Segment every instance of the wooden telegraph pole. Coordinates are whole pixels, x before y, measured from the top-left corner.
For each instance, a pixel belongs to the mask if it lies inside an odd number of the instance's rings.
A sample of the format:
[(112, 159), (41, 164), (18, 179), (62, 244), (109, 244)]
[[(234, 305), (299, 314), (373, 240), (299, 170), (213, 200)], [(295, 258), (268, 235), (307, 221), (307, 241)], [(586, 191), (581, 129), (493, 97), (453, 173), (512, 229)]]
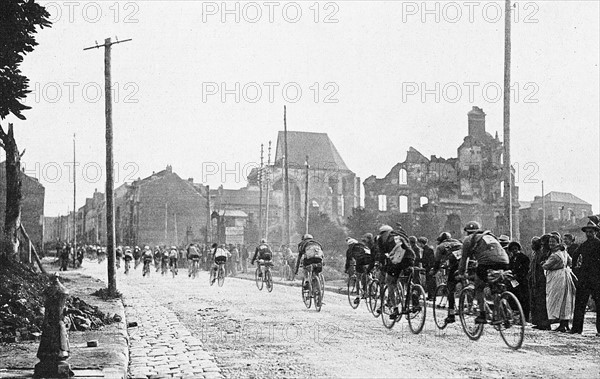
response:
[(76, 236), (77, 228), (76, 195), (76, 171), (75, 167), (76, 161), (76, 147), (75, 132), (73, 135), (73, 205), (74, 209), (73, 226), (74, 231), (73, 242), (73, 253), (76, 258), (77, 244), (77, 234)]
[[(270, 204), (269, 197), (270, 199), (269, 194), (270, 187), (269, 189), (270, 179), (270, 173), (271, 173), (268, 168), (267, 172), (266, 183), (266, 195), (265, 193), (266, 201), (265, 224), (265, 232), (264, 237), (268, 242), (269, 215), (269, 202)], [(269, 141), (268, 150), (268, 158), (267, 167), (269, 167), (271, 163), (270, 161), (271, 155), (271, 141)]]
[(111, 47), (115, 44), (131, 41), (131, 39), (111, 41), (111, 38), (106, 38), (104, 44), (85, 48), (84, 51), (96, 48), (104, 47), (105, 51), (104, 62), (105, 68), (104, 72), (105, 76), (105, 111), (106, 129), (105, 133), (106, 147), (106, 170), (107, 174), (106, 181), (106, 197), (107, 241), (108, 286), (108, 291), (110, 296), (116, 296), (117, 292), (115, 263), (116, 259), (115, 252), (115, 245), (114, 200), (113, 189), (114, 185), (113, 170), (113, 138), (112, 115), (111, 71)]
[(284, 189), (284, 241), (285, 245), (289, 246), (290, 242), (290, 221), (289, 186), (288, 159), (287, 136), (286, 106), (284, 104), (284, 148), (283, 161)]
[(309, 230), (309, 162), (309, 157), (307, 154), (305, 164), (305, 172), (306, 176), (305, 181), (305, 234), (308, 234)]
[(260, 157), (260, 167), (258, 172), (259, 192), (259, 239), (263, 238), (262, 237), (263, 215), (262, 203), (263, 195), (263, 171), (264, 155), (263, 157), (264, 151), (264, 144), (261, 144)]
[(506, 219), (508, 223), (508, 234), (511, 239), (518, 239), (518, 229), (513, 228), (514, 221), (513, 216), (513, 206), (512, 202), (513, 190), (513, 177), (511, 167), (510, 144), (510, 107), (511, 55), (511, 0), (505, 0), (505, 51), (504, 74), (504, 104), (503, 121), (504, 131), (503, 135), (504, 143), (504, 170), (506, 174), (504, 182), (504, 202)]

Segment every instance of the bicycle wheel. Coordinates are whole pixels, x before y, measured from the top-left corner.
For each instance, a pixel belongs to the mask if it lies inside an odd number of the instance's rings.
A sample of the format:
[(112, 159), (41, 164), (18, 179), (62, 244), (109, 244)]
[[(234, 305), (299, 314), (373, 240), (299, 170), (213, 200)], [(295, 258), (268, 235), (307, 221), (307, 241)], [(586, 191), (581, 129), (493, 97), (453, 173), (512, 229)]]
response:
[(436, 287), (434, 294), (433, 305), (433, 316), (436, 326), (440, 329), (444, 329), (447, 325), (445, 319), (448, 313), (448, 290), (447, 285), (443, 284)]
[(409, 327), (414, 334), (419, 334), (422, 330), (425, 323), (427, 306), (426, 299), (426, 295), (422, 285), (411, 285), (411, 294), (409, 298), (409, 307), (407, 316)]
[(466, 287), (461, 292), (459, 297), (458, 312), (462, 327), (469, 339), (473, 340), (477, 340), (482, 336), (484, 324), (476, 324), (475, 319), (479, 314), (479, 308), (475, 296), (474, 287)]
[(213, 268), (210, 268), (210, 272), (209, 281), (210, 286), (212, 286), (214, 284), (216, 272)]
[(321, 272), (318, 274), (319, 282), (320, 280), (321, 297), (321, 301), (323, 300), (325, 291), (325, 282), (323, 274)]
[(347, 289), (347, 295), (348, 301), (350, 305), (353, 309), (357, 309), (360, 303), (360, 299), (358, 291), (359, 290), (358, 285), (358, 278), (353, 275), (348, 278)]
[(518, 349), (523, 345), (525, 326), (525, 317), (520, 302), (513, 293), (506, 291), (501, 294), (501, 297), (499, 303), (499, 308), (496, 313), (497, 317), (503, 322), (499, 326), (499, 331), (503, 339), (507, 346), (514, 350)]
[(268, 292), (272, 292), (273, 288), (273, 282), (272, 275), (270, 270), (268, 270), (264, 273), (265, 277), (266, 287), (268, 291)]
[(262, 290), (263, 286), (263, 280), (261, 276), (259, 276), (260, 272), (260, 266), (256, 268), (255, 275), (255, 281), (256, 285), (259, 290)]
[[(381, 302), (381, 312), (382, 322), (385, 327), (389, 329), (393, 328), (396, 322), (401, 316), (401, 308), (400, 293), (397, 286), (391, 286), (385, 285), (383, 289), (383, 293)], [(395, 307), (398, 307), (398, 311), (400, 314), (394, 319), (390, 319), (390, 316), (393, 312)]]
[(368, 299), (368, 306), (371, 312), (374, 317), (379, 317), (379, 313), (377, 313), (378, 307), (380, 305), (381, 293), (381, 288), (378, 280), (374, 279), (369, 285), (368, 294), (369, 292)]
[(313, 277), (312, 282), (312, 289), (314, 301), (315, 309), (318, 312), (320, 312), (322, 305), (322, 298), (321, 294), (322, 294), (321, 288), (320, 281), (317, 277)]
[(217, 279), (219, 287), (222, 287), (224, 283), (225, 277), (225, 269), (223, 265), (221, 265), (219, 266), (218, 275), (218, 279)]
[(304, 288), (305, 284), (303, 281), (301, 288), (302, 293), (301, 291), (303, 301), (306, 307), (309, 308), (311, 307), (312, 299), (311, 293), (312, 291), (310, 284), (309, 283), (308, 288)]

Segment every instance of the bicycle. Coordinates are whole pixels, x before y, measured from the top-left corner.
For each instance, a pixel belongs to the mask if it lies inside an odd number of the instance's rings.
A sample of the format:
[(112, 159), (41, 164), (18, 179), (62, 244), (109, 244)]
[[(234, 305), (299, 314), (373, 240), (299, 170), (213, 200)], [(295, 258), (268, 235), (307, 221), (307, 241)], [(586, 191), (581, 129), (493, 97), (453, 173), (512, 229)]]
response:
[[(268, 292), (272, 292), (273, 288), (273, 283), (272, 274), (270, 268), (274, 265), (270, 262), (262, 260), (258, 260), (258, 265), (255, 272), (255, 279), (256, 285), (259, 290), (262, 290), (263, 284), (267, 284), (266, 285)], [(265, 268), (263, 275), (260, 275), (261, 271), (261, 266), (264, 266)]]
[(375, 262), (373, 270), (370, 276), (370, 280), (367, 287), (367, 306), (370, 311), (375, 318), (379, 317), (380, 315), (378, 312), (382, 291), (382, 286), (379, 279), (381, 275), (381, 268), (379, 262)]
[(284, 261), (284, 264), (282, 265), (281, 274), (281, 280), (284, 281), (289, 281), (292, 273), (292, 270), (290, 266), (287, 261)]
[[(385, 285), (383, 289), (381, 303), (382, 309), (381, 311), (382, 321), (385, 327), (390, 329), (405, 315), (412, 333), (417, 334), (421, 332), (424, 326), (427, 308), (425, 291), (421, 285), (413, 283), (414, 272), (421, 273), (424, 269), (416, 267), (411, 267), (404, 271), (409, 274), (400, 276), (395, 286)], [(398, 308), (399, 315), (394, 318), (390, 318), (395, 308)], [(407, 282), (403, 285), (403, 281)], [(406, 291), (403, 290), (406, 286)]]
[[(502, 338), (508, 347), (514, 350), (518, 350), (522, 345), (524, 339), (525, 321), (525, 317), (520, 303), (514, 294), (506, 290), (506, 282), (514, 278), (510, 270), (488, 270), (487, 276), (488, 282), (484, 289), (484, 308), (487, 322), (500, 332)], [(479, 324), (475, 323), (475, 319), (480, 313), (478, 302), (475, 299), (475, 290), (474, 285), (470, 284), (462, 290), (459, 299), (459, 315), (462, 327), (469, 339), (473, 340), (477, 340), (481, 337), (485, 324)]]
[[(434, 321), (439, 330), (443, 330), (447, 325), (446, 318), (449, 314), (449, 302), (448, 298), (449, 292), (447, 285), (448, 275), (448, 266), (442, 265), (439, 272), (441, 272), (439, 285), (436, 288), (434, 294), (432, 308)], [(471, 260), (467, 264), (467, 272), (470, 273), (466, 277), (456, 276), (457, 282), (453, 293), (455, 300), (455, 309), (459, 303), (460, 295), (463, 289), (468, 287), (471, 283), (470, 277), (474, 274), (478, 262)]]
[(143, 272), (143, 277), (147, 276), (146, 275), (150, 276), (150, 261), (144, 261), (143, 268), (142, 274)]
[(197, 276), (198, 275), (200, 259), (198, 258), (192, 258), (192, 262), (189, 274), (188, 273), (188, 277), (190, 277), (194, 280)]
[(223, 286), (225, 278), (225, 263), (218, 263), (217, 271), (213, 268), (211, 268), (210, 273), (209, 282), (211, 286), (214, 284), (215, 280), (218, 282), (218, 286), (221, 287)]
[(352, 274), (349, 276), (347, 284), (347, 295), (350, 306), (354, 309), (356, 309), (359, 307), (361, 299), (364, 299), (368, 309), (369, 307), (369, 303), (367, 297), (367, 295), (370, 282), (372, 279), (370, 273), (365, 272), (357, 274), (355, 270), (355, 265), (352, 265), (353, 269), (351, 270)]
[(124, 272), (127, 276), (128, 275), (130, 267), (130, 260), (125, 259), (124, 261), (125, 261), (124, 268)]
[(168, 269), (168, 262), (164, 261), (162, 261), (161, 268), (161, 275), (163, 275), (163, 276), (167, 273)]
[(305, 281), (306, 278), (303, 279), (302, 288), (301, 286), (302, 292), (301, 292), (303, 301), (306, 306), (309, 310), (312, 304), (312, 300), (314, 299), (314, 304), (316, 312), (320, 312), (322, 305), (322, 296), (321, 279), (319, 278), (319, 274), (314, 271), (322, 269), (322, 263), (313, 263), (305, 267), (308, 272), (308, 281)]

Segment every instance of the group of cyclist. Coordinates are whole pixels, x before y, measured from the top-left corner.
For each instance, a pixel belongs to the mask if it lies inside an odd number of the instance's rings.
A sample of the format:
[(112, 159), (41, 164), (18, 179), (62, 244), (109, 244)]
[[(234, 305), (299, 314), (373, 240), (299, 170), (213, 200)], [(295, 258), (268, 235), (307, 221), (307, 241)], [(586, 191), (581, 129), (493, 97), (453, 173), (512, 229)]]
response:
[[(473, 260), (477, 262), (475, 274), (475, 295), (479, 305), (479, 309), (483, 311), (484, 289), (488, 281), (488, 270), (504, 270), (509, 268), (509, 257), (497, 238), (489, 231), (482, 230), (481, 225), (474, 221), (470, 221), (464, 228), (466, 235), (462, 242), (452, 237), (450, 233), (446, 232), (441, 233), (437, 239), (438, 244), (435, 252), (434, 263), (428, 275), (435, 276), (442, 267), (447, 270), (448, 302), (448, 315), (445, 321), (449, 323), (455, 322), (455, 304), (454, 292), (457, 284), (466, 273), (468, 260)], [(375, 237), (370, 232), (363, 235), (360, 241), (348, 236), (346, 240), (348, 247), (346, 255), (345, 273), (350, 274), (353, 261), (356, 272), (360, 274), (372, 272), (375, 266), (380, 267), (378, 281), (387, 285), (396, 285), (400, 275), (414, 269), (417, 255), (409, 237), (400, 225), (395, 229), (388, 225), (382, 225)], [(388, 318), (395, 319), (402, 314), (411, 311), (407, 307), (402, 307), (402, 313), (396, 306)], [(474, 321), (478, 324), (483, 324), (487, 323), (485, 311), (481, 312)], [(365, 281), (359, 284), (366, 289), (366, 275), (361, 275)], [(378, 314), (382, 313), (381, 306), (374, 311)], [(355, 304), (360, 303), (360, 296), (354, 300)], [(362, 291), (362, 296), (365, 296), (366, 291)], [(406, 298), (407, 305), (410, 299)]]

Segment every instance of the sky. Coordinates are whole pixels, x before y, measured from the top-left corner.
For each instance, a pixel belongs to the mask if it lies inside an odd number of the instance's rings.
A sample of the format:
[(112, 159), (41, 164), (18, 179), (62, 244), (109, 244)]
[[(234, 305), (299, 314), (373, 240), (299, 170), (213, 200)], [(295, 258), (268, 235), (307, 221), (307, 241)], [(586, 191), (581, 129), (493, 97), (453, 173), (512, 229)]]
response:
[[(349, 168), (363, 180), (372, 175), (383, 178), (397, 162), (403, 162), (411, 145), (426, 156), (457, 157), (457, 150), (467, 133), (467, 113), (476, 105), (486, 112), (486, 131), (503, 139), (503, 128), (504, 2), (369, 1), (299, 2), (121, 1), (40, 1), (50, 11), (54, 27), (38, 31), (36, 50), (26, 56), (21, 71), (29, 77), (31, 93), (27, 99), (26, 122), (9, 117), (1, 123), (14, 122), (19, 148), (27, 150), (22, 160), (27, 174), (37, 177), (46, 188), (45, 216), (65, 215), (72, 206), (73, 134), (76, 138), (77, 208), (96, 190), (105, 191), (104, 49), (82, 50), (109, 37), (133, 40), (112, 46), (112, 64), (115, 186), (172, 166), (179, 176), (215, 187), (238, 188), (245, 186), (247, 172), (260, 161), (260, 143), (276, 142), (277, 132), (283, 129), (283, 105), (287, 106), (287, 130), (328, 133)], [(598, 1), (527, 1), (514, 3), (512, 30), (511, 153), (521, 200), (531, 200), (543, 190), (570, 192), (592, 204), (595, 213), (600, 210), (599, 33)]]

